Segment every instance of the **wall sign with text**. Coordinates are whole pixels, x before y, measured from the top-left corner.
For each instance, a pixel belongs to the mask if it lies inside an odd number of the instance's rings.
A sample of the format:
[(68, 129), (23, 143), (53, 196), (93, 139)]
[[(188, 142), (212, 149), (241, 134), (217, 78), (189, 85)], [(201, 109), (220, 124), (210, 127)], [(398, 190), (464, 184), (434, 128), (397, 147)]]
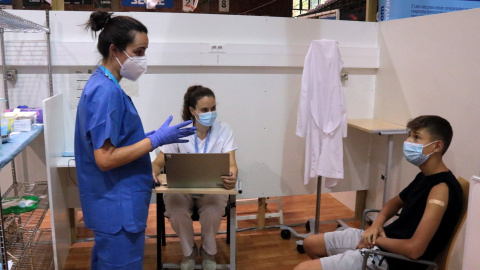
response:
[(378, 21), (387, 21), (397, 19), (413, 17), (436, 14), (469, 9), (480, 7), (480, 0), (379, 0)]
[(219, 0), (219, 12), (227, 12), (228, 14), (229, 10), (229, 0)]
[(198, 4), (199, 0), (183, 0), (182, 6), (182, 10), (185, 12), (193, 12), (196, 8)]
[(64, 0), (64, 4), (70, 5), (68, 4), (77, 5), (91, 5), (93, 4), (93, 0)]
[[(141, 6), (146, 7), (146, 0), (122, 0), (122, 6)], [(173, 8), (173, 1), (175, 0), (159, 0), (157, 5), (155, 6), (158, 7), (169, 8)]]

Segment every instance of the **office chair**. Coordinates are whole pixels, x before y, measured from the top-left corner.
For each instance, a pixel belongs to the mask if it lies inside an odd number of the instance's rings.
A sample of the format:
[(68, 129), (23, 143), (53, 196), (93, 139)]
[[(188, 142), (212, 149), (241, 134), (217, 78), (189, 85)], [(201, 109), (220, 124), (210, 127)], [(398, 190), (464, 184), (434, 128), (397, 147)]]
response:
[[(366, 250), (364, 253), (364, 258), (363, 263), (362, 270), (366, 270), (367, 260), (370, 254), (376, 254), (388, 257), (416, 263), (423, 264), (429, 266), (429, 269), (440, 270), (446, 270), (448, 266), (455, 242), (466, 219), (467, 213), (469, 193), (469, 182), (463, 178), (459, 176), (458, 180), (462, 188), (463, 193), (463, 197), (462, 210), (460, 214), (459, 220), (453, 231), (452, 235), (450, 239), (444, 249), (437, 257), (435, 261), (419, 260), (414, 260), (402, 255), (386, 252), (378, 250)], [(364, 224), (366, 219), (366, 214), (370, 212), (378, 212), (381, 210), (370, 209), (366, 209), (363, 214), (362, 221), (362, 229), (364, 228)]]

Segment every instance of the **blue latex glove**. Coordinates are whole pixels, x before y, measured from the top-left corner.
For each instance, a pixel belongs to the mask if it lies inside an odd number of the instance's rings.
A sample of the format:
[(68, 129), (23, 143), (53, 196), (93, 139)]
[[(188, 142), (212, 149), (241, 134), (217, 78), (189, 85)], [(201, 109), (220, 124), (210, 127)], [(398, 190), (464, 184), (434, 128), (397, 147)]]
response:
[(192, 123), (192, 121), (190, 120), (171, 127), (169, 126), (174, 116), (170, 116), (160, 128), (154, 133), (147, 136), (151, 141), (153, 149), (154, 149), (162, 145), (174, 143), (185, 143), (189, 141), (179, 139), (185, 137), (195, 134), (196, 127), (182, 128)]
[(147, 137), (151, 135), (157, 131), (154, 130), (146, 133), (145, 134), (146, 138)]

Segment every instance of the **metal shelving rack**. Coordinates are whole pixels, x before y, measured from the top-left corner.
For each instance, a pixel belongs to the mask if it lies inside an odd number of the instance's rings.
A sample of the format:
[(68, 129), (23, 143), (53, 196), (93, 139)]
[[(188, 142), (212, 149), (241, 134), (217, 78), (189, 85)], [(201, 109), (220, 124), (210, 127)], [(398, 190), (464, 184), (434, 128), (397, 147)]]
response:
[[(51, 231), (48, 230), (38, 229), (48, 209), (48, 205), (47, 182), (21, 183), (17, 183), (14, 157), (11, 161), (13, 185), (3, 195), (0, 190), (1, 199), (13, 192), (14, 197), (20, 194), (29, 195), (42, 196), (39, 206), (36, 210), (29, 213), (20, 214), (15, 216), (21, 237), (17, 243), (9, 247), (7, 252), (5, 235), (4, 218), (2, 211), (0, 211), (0, 249), (1, 265), (4, 269), (8, 269), (8, 258), (12, 258), (13, 264), (12, 269), (35, 269), (53, 269), (53, 258), (47, 258), (52, 256), (48, 249), (52, 250), (51, 235)], [(50, 30), (49, 10), (46, 10), (46, 27), (12, 14), (0, 9), (0, 37), (3, 75), (4, 89), (7, 109), (10, 107), (9, 100), (7, 77), (7, 70), (4, 32), (31, 33), (46, 33), (47, 53), (47, 61), (49, 90), (50, 98), (53, 94)], [(0, 201), (0, 210), (3, 209), (1, 200)]]
[(12, 214), (18, 227), (17, 238), (16, 242), (11, 244), (8, 248), (7, 254), (13, 263), (12, 269), (51, 269), (53, 261), (53, 249), (51, 239), (51, 230), (41, 228), (42, 222), (49, 208), (48, 185), (46, 181), (39, 181), (30, 183), (21, 183), (13, 184), (5, 193), (3, 197), (16, 196), (35, 196), (39, 198), (38, 207), (33, 211), (20, 214)]

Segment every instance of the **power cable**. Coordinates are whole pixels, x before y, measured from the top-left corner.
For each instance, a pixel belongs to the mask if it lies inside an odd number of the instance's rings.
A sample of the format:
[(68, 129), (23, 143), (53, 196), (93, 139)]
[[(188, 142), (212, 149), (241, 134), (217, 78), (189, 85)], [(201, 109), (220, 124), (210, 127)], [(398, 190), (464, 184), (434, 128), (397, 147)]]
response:
[(275, 2), (279, 0), (274, 0), (272, 1), (271, 1), (262, 5), (247, 11), (237, 14), (238, 15), (242, 15), (246, 13), (250, 12), (263, 7), (270, 4)]

